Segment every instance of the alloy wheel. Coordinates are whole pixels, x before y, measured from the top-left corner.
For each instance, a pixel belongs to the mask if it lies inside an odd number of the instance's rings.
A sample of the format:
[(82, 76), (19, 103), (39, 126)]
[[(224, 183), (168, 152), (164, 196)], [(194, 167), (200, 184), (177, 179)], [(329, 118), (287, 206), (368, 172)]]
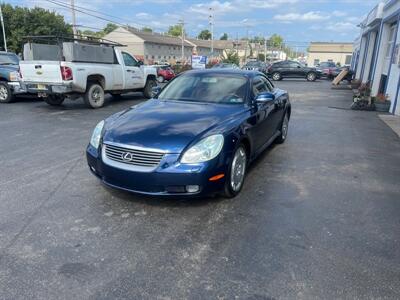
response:
[(234, 192), (238, 192), (241, 188), (243, 184), (244, 180), (247, 162), (246, 152), (244, 148), (243, 147), (239, 147), (236, 151), (232, 162), (231, 171), (230, 181), (231, 187)]
[(8, 89), (7, 91), (6, 87), (2, 86), (0, 86), (0, 100), (3, 101), (7, 100), (8, 96), (9, 96), (8, 93)]
[(288, 122), (289, 124), (288, 116), (286, 113), (282, 124), (282, 139), (285, 140), (288, 132)]

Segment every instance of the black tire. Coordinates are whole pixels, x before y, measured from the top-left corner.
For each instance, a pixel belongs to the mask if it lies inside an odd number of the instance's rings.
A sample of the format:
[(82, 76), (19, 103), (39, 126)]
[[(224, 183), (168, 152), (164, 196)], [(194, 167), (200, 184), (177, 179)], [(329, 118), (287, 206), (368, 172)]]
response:
[(59, 106), (64, 102), (65, 98), (63, 95), (49, 95), (49, 96), (44, 98), (44, 101), (48, 104), (52, 106)]
[(307, 81), (311, 81), (312, 82), (316, 80), (317, 78), (317, 77), (316, 73), (312, 72), (309, 72), (306, 77)]
[(276, 139), (275, 142), (279, 144), (283, 144), (286, 141), (287, 137), (289, 121), (289, 115), (286, 111), (285, 114), (283, 118), (281, 123), (280, 134)]
[[(243, 144), (239, 144), (239, 145), (233, 153), (228, 170), (227, 175), (225, 178), (225, 183), (223, 196), (227, 198), (233, 198), (239, 194), (242, 189), (245, 180), (248, 162), (247, 152), (246, 149)], [(244, 164), (240, 166), (241, 172), (238, 168), (237, 170), (235, 164), (235, 158), (238, 153), (242, 157), (243, 154), (244, 156)], [(237, 171), (236, 172), (240, 171), (240, 173), (235, 173), (240, 176), (242, 176), (240, 185), (235, 187), (233, 182), (232, 181), (234, 176), (236, 176), (231, 172), (235, 172), (235, 170)]]
[(157, 85), (155, 80), (153, 79), (147, 79), (146, 84), (143, 91), (144, 97), (148, 99), (152, 98), (152, 88)]
[(157, 82), (162, 83), (165, 81), (164, 77), (160, 75), (160, 76), (157, 77)]
[(103, 107), (104, 105), (105, 100), (103, 87), (100, 84), (96, 83), (89, 83), (87, 89), (87, 90), (84, 96), (84, 101), (87, 107), (95, 109), (98, 108)]
[(272, 74), (272, 78), (274, 81), (278, 81), (282, 80), (282, 75), (278, 72), (273, 72)]
[(0, 103), (9, 103), (13, 101), (14, 100), (14, 96), (10, 88), (7, 83), (7, 82), (4, 81), (0, 81)]

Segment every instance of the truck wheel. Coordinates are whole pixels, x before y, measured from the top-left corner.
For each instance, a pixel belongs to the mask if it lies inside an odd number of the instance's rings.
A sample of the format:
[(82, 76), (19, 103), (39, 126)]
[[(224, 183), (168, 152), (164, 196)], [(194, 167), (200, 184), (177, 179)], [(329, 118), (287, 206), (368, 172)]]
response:
[(48, 97), (44, 98), (44, 101), (48, 104), (54, 106), (58, 106), (62, 104), (65, 99), (65, 97), (61, 95), (49, 95)]
[(9, 103), (13, 101), (14, 97), (10, 88), (7, 83), (8, 82), (1, 81), (0, 84), (0, 103)]
[(145, 86), (143, 91), (144, 97), (149, 99), (152, 98), (152, 88), (157, 85), (155, 80), (153, 79), (148, 79)]
[(157, 77), (157, 81), (160, 83), (163, 83), (165, 81), (164, 77), (160, 75), (160, 76)]
[(103, 106), (105, 101), (104, 92), (104, 91), (101, 85), (97, 83), (93, 83), (89, 84), (86, 92), (84, 96), (84, 101), (87, 106), (94, 109), (99, 108)]

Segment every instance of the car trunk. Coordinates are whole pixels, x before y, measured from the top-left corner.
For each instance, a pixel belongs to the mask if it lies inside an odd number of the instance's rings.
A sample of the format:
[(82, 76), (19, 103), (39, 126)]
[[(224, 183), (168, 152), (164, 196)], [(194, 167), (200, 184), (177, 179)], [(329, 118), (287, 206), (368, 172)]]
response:
[(60, 61), (20, 61), (20, 67), (23, 81), (27, 82), (50, 83), (62, 83), (62, 77), (60, 67)]

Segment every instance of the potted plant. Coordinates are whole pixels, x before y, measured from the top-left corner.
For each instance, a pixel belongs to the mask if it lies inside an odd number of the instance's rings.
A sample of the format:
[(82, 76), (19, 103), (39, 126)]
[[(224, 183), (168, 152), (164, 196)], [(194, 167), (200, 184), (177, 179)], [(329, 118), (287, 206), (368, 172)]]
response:
[(388, 95), (380, 94), (379, 94), (375, 97), (375, 101), (374, 102), (376, 111), (383, 112), (389, 112), (390, 106), (391, 106), (391, 102), (389, 99)]

